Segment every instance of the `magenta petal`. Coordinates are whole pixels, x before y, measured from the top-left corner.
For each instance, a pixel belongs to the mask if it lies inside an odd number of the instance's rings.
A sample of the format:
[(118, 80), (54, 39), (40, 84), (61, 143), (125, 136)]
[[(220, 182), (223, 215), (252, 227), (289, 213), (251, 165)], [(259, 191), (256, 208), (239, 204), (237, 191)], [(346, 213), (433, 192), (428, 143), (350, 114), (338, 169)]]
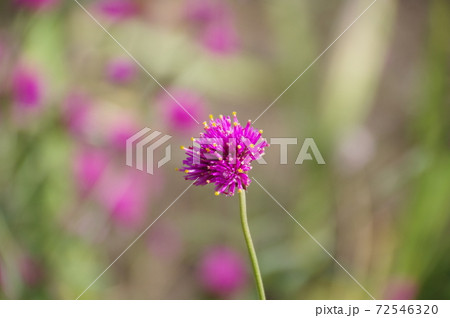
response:
[(201, 134), (199, 138), (194, 138), (194, 146), (183, 147), (187, 156), (180, 171), (185, 174), (185, 179), (195, 181), (194, 185), (205, 185), (210, 183), (215, 185), (216, 196), (221, 193), (230, 196), (234, 195), (236, 190), (238, 191), (245, 190), (250, 185), (251, 181), (247, 174), (251, 167), (251, 163), (264, 155), (265, 148), (269, 146), (266, 140), (261, 137), (262, 131), (258, 131), (252, 126), (250, 121), (243, 127), (239, 122), (234, 112), (232, 119), (230, 116), (220, 116), (219, 118), (210, 120), (209, 125), (205, 122), (205, 132)]

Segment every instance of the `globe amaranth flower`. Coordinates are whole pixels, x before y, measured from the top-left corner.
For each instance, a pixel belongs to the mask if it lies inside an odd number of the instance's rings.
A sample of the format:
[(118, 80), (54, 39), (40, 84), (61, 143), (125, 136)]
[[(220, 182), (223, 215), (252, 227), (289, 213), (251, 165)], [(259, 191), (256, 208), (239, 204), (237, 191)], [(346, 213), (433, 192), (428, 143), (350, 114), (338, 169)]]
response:
[(204, 133), (200, 133), (200, 138), (192, 138), (193, 146), (185, 147), (181, 147), (186, 153), (187, 157), (183, 162), (183, 167), (177, 170), (184, 172), (186, 180), (195, 180), (194, 185), (205, 185), (211, 183), (215, 185), (215, 194), (218, 195), (222, 193), (228, 196), (234, 195), (235, 191), (245, 190), (251, 182), (246, 172), (252, 169), (251, 165), (252, 161), (260, 159), (264, 153), (265, 147), (269, 146), (266, 140), (262, 138), (262, 130), (258, 130), (252, 127), (250, 119), (244, 127), (239, 122), (235, 112), (233, 112), (233, 117), (220, 115), (220, 117), (215, 120), (211, 114), (209, 125), (204, 121)]

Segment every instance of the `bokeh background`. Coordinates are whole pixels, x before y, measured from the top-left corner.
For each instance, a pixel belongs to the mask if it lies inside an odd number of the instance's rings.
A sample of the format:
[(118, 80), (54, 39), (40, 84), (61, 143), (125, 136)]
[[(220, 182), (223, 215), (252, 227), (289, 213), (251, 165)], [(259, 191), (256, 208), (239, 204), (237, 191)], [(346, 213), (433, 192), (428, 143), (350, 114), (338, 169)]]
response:
[[(188, 144), (201, 130), (138, 65), (73, 0), (2, 0), (0, 10), (0, 299), (73, 299), (79, 296), (189, 184), (177, 170), (184, 155), (179, 146)], [(265, 165), (256, 165), (251, 173), (376, 299), (450, 299), (450, 126), (450, 40), (450, 3), (445, 0), (379, 0), (254, 124), (267, 137), (297, 137), (300, 144), (289, 146), (288, 165), (279, 165), (279, 145), (268, 148)], [(227, 115), (236, 110), (241, 121), (256, 118), (295, 78), (371, 4), (371, 0), (343, 0), (215, 1), (211, 0), (167, 1), (98, 0), (80, 1), (93, 17), (202, 123), (210, 113)], [(216, 197), (212, 186), (190, 188), (80, 299), (252, 299), (257, 298), (240, 224), (237, 197)], [(253, 181), (247, 195), (250, 225), (269, 299), (369, 299), (366, 293)], [(151, 176), (125, 165), (125, 140), (146, 126), (172, 136), (172, 160)], [(314, 160), (294, 165), (304, 139), (313, 137), (327, 164), (319, 166)]]

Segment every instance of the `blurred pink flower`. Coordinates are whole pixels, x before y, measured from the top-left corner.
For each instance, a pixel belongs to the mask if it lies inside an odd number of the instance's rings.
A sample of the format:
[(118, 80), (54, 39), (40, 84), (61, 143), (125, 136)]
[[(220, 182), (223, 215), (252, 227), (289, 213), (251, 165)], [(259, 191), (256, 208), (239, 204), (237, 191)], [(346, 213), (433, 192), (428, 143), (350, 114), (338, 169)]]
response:
[(112, 20), (116, 21), (120, 21), (128, 19), (133, 17), (138, 14), (139, 8), (135, 1), (131, 0), (99, 0), (96, 4), (98, 10), (106, 17)]
[(417, 285), (415, 281), (411, 279), (401, 278), (394, 278), (388, 285), (385, 292), (384, 299), (389, 300), (412, 300), (416, 297), (418, 289)]
[(246, 283), (247, 275), (243, 258), (236, 252), (227, 247), (215, 247), (207, 252), (201, 262), (199, 270), (200, 279), (204, 287), (210, 292), (221, 295), (228, 295), (239, 289)]
[(74, 168), (75, 178), (83, 194), (90, 191), (98, 182), (104, 173), (107, 167), (109, 160), (108, 155), (102, 149), (98, 149), (93, 147), (83, 147), (75, 157), (74, 162)]
[(172, 95), (184, 108), (183, 110), (175, 100), (174, 100), (164, 92), (158, 97), (158, 103), (167, 124), (172, 130), (182, 134), (190, 132), (199, 125), (192, 119), (194, 118), (198, 120), (205, 117), (205, 108), (203, 99), (194, 92), (182, 89), (174, 89), (170, 91)]
[(106, 73), (107, 77), (112, 83), (121, 84), (125, 84), (130, 82), (136, 77), (137, 71), (136, 64), (132, 60), (125, 58), (118, 58), (113, 60), (112, 60), (107, 64), (106, 69)]
[(89, 129), (89, 123), (91, 110), (92, 106), (91, 101), (86, 95), (77, 92), (73, 92), (68, 95), (65, 100), (63, 110), (65, 120), (69, 129), (73, 134), (78, 135), (84, 135)]
[(35, 70), (21, 66), (19, 66), (13, 71), (12, 78), (12, 89), (13, 97), (15, 102), (19, 107), (26, 108), (33, 108), (38, 107), (42, 104), (43, 96), (43, 86), (42, 81), (40, 77)]
[(132, 136), (140, 130), (135, 123), (130, 120), (123, 120), (117, 123), (110, 128), (109, 135), (109, 142), (112, 147), (113, 148), (120, 151), (126, 151), (126, 140)]
[(187, 11), (187, 18), (195, 22), (200, 23), (201, 27), (200, 31), (200, 35), (203, 46), (209, 51), (218, 54), (228, 54), (233, 52), (238, 48), (239, 40), (234, 24), (232, 13), (225, 1), (213, 0), (192, 0), (188, 2), (186, 9)]
[(234, 52), (238, 47), (238, 38), (237, 33), (232, 22), (228, 20), (216, 22), (208, 25), (203, 32), (203, 43), (206, 49), (213, 53), (222, 54), (226, 54)]
[(20, 6), (33, 10), (39, 10), (43, 9), (44, 10), (53, 8), (57, 3), (58, 5), (59, 0), (15, 0), (15, 3)]
[(142, 220), (149, 205), (150, 193), (150, 186), (148, 176), (144, 173), (136, 170), (128, 169), (124, 169), (126, 170), (113, 172), (107, 175), (101, 184), (98, 195), (99, 202), (107, 209), (114, 221), (123, 226), (130, 227), (136, 226)]

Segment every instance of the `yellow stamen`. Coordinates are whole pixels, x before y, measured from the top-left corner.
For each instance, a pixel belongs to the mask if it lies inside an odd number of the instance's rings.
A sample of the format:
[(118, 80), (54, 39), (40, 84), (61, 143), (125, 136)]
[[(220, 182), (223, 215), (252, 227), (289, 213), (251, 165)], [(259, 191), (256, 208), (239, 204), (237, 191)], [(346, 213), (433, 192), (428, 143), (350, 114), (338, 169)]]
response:
[(250, 148), (254, 148), (256, 146), (254, 144), (250, 144)]
[(184, 146), (180, 146), (180, 149), (183, 150), (186, 148)]
[(219, 196), (220, 193), (217, 191), (215, 193), (216, 196)]
[(244, 172), (243, 169), (239, 168), (238, 171), (239, 173), (243, 173)]
[(236, 122), (233, 123), (234, 126), (238, 126), (239, 124)]
[(189, 173), (189, 169), (188, 171), (186, 168), (185, 173)]
[(193, 137), (191, 137), (191, 141), (195, 141), (195, 138)]
[(243, 191), (240, 189), (239, 188), (237, 192), (240, 193)]
[(263, 130), (259, 130), (259, 133), (262, 134), (263, 134)]
[(204, 149), (207, 150), (205, 151), (209, 153), (211, 150), (208, 148)]
[(233, 116), (236, 116), (238, 114), (234, 111), (232, 112)]
[(209, 117), (212, 121), (214, 118), (212, 114), (210, 114)]
[(210, 182), (210, 180), (206, 180), (206, 183), (209, 184)]
[(219, 116), (220, 119), (223, 119), (223, 115), (221, 113)]
[(237, 148), (240, 149), (243, 147), (241, 145), (237, 145)]
[(212, 124), (213, 127), (216, 127), (216, 123), (214, 121)]

